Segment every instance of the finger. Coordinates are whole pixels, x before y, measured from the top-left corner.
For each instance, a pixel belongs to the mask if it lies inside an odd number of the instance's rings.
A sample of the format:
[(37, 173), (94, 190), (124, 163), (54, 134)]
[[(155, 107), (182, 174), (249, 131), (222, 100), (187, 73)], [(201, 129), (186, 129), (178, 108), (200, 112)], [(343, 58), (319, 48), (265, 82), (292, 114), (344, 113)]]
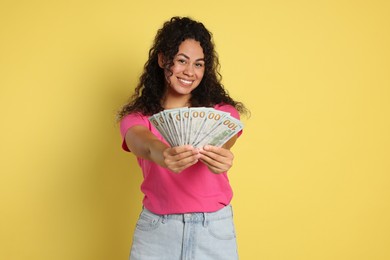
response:
[(169, 158), (173, 160), (179, 160), (198, 154), (199, 152), (198, 150), (193, 148), (194, 147), (188, 146), (190, 147), (179, 147), (169, 148), (164, 151), (164, 156), (165, 158)]
[(171, 160), (176, 161), (183, 161), (188, 162), (186, 161), (193, 159), (191, 160), (198, 159), (200, 156), (199, 152), (194, 150), (195, 151), (186, 151), (175, 155), (170, 158)]
[(218, 169), (225, 169), (227, 168), (229, 164), (228, 162), (224, 162), (213, 159), (215, 158), (208, 157), (210, 156), (201, 155), (200, 160), (207, 164), (208, 166), (217, 168)]
[(197, 163), (198, 163), (199, 159), (195, 159), (195, 160), (190, 161), (182, 166), (181, 169), (182, 170), (184, 170)]
[(229, 162), (232, 161), (234, 156), (233, 155), (229, 150), (223, 148), (213, 147), (209, 148), (205, 147), (202, 151), (201, 149), (200, 152), (201, 154), (210, 158), (221, 163)]
[(199, 160), (204, 163), (210, 170), (211, 172), (219, 174), (220, 173), (226, 172), (229, 169), (225, 169), (223, 165), (221, 163), (219, 166), (215, 166), (210, 164), (204, 160), (202, 159)]
[(219, 147), (208, 145), (207, 145), (203, 147), (203, 150), (206, 151), (211, 152), (217, 154), (221, 156), (226, 156), (228, 157), (231, 152), (229, 152), (231, 151), (221, 147)]
[(173, 147), (169, 150), (174, 154), (179, 154), (185, 152), (197, 150), (192, 146), (190, 145), (185, 145), (183, 146), (179, 146)]
[(174, 162), (173, 161), (169, 168), (176, 173), (178, 173), (191, 166), (197, 163), (198, 162), (198, 158), (197, 157), (193, 157), (191, 158), (187, 158), (180, 161)]
[(232, 159), (233, 157), (233, 155), (231, 151), (227, 149), (220, 147), (218, 147), (207, 145), (202, 149), (201, 148), (200, 152), (209, 156), (216, 159), (216, 158), (220, 158), (220, 160), (224, 160), (224, 158), (227, 158)]
[(177, 167), (182, 167), (188, 165), (186, 164), (196, 163), (200, 156), (199, 152), (195, 151), (186, 151), (188, 152), (183, 152), (179, 154), (172, 156), (166, 156), (164, 160), (167, 165)]

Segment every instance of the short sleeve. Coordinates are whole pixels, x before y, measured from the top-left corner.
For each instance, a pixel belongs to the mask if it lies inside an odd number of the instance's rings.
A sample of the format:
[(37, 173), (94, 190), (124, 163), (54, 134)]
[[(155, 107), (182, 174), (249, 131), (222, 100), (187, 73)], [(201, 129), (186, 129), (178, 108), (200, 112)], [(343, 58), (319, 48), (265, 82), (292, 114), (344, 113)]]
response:
[(121, 120), (120, 125), (120, 130), (122, 138), (122, 148), (126, 151), (130, 152), (130, 151), (125, 141), (125, 137), (128, 130), (132, 127), (136, 125), (141, 125), (150, 128), (150, 123), (147, 116), (145, 116), (139, 113), (133, 113), (128, 115), (127, 115)]
[[(214, 109), (230, 113), (231, 116), (239, 120), (240, 120), (240, 115), (236, 108), (234, 106), (227, 104), (218, 104), (214, 106)], [(244, 131), (242, 130), (237, 133), (238, 138), (242, 133)]]

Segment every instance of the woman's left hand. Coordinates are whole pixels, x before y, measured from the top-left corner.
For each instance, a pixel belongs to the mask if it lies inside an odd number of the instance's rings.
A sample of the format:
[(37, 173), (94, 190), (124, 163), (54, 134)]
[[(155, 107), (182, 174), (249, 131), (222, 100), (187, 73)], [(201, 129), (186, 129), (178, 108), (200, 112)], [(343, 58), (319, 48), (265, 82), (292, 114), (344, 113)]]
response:
[(210, 170), (214, 173), (218, 174), (221, 173), (226, 172), (232, 167), (233, 163), (234, 156), (232, 152), (226, 148), (213, 146), (209, 145), (206, 145), (199, 151), (201, 155), (200, 160), (207, 165)]

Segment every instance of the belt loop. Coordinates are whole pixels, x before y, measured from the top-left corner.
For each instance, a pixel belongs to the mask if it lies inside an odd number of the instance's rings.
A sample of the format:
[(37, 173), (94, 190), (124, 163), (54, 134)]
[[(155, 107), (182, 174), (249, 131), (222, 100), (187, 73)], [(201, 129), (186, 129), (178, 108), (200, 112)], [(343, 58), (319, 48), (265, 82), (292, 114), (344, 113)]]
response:
[(208, 223), (207, 218), (207, 213), (203, 213), (203, 227), (207, 228)]
[(163, 215), (162, 218), (162, 224), (165, 224), (167, 219), (167, 215)]

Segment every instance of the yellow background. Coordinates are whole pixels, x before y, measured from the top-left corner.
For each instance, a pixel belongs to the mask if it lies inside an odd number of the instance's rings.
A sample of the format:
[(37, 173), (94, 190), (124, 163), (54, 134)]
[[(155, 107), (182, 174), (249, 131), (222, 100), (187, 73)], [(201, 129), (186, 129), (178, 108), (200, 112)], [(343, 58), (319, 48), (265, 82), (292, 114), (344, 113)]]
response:
[(115, 120), (115, 113), (133, 91), (155, 34), (164, 21), (175, 15), (189, 15), (203, 22), (213, 32), (222, 65), (223, 82), (233, 97), (244, 102), (253, 113), (249, 119), (244, 118), (245, 131), (233, 150), (237, 158), (229, 176), (236, 195), (233, 201), (241, 259), (290, 260), (390, 260), (390, 114), (390, 3), (384, 0), (360, 1), (331, 0), (327, 1), (213, 1), (207, 0), (189, 1), (8, 1), (2, 0), (0, 6), (0, 154), (0, 260), (116, 260), (127, 259), (134, 225), (140, 210), (142, 197), (139, 189), (141, 174), (132, 155), (121, 151), (121, 140)]

